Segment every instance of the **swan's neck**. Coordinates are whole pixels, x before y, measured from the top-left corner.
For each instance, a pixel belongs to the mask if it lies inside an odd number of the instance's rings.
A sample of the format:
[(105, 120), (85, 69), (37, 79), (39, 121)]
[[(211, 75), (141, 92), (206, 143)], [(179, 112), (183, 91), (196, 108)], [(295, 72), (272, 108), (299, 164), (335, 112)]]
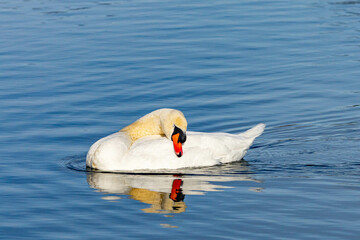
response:
[(126, 132), (129, 136), (130, 137), (132, 142), (135, 142), (136, 140), (146, 136), (155, 135), (164, 135), (163, 131), (161, 127), (160, 117), (158, 115), (152, 114), (148, 114), (129, 125), (121, 130), (119, 131), (124, 132)]

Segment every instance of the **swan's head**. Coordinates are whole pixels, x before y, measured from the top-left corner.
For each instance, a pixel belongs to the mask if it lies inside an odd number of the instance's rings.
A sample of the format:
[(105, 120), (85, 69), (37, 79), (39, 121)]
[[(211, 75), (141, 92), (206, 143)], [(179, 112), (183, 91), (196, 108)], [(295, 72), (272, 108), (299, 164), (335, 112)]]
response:
[(182, 112), (172, 109), (166, 109), (160, 116), (163, 131), (166, 137), (172, 141), (173, 143), (175, 154), (179, 157), (183, 156), (182, 144), (186, 141), (186, 137), (187, 123), (186, 119)]

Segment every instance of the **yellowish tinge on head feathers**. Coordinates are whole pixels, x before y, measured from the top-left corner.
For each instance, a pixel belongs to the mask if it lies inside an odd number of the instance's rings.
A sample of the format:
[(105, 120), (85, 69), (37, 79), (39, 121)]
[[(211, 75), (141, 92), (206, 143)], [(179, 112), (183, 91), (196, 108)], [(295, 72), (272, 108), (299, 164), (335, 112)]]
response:
[(132, 141), (135, 142), (136, 140), (146, 136), (157, 135), (165, 135), (170, 140), (175, 126), (176, 126), (186, 133), (187, 126), (187, 122), (185, 117), (182, 112), (174, 109), (160, 109), (150, 113), (139, 119), (133, 123), (122, 129), (121, 131), (128, 133)]

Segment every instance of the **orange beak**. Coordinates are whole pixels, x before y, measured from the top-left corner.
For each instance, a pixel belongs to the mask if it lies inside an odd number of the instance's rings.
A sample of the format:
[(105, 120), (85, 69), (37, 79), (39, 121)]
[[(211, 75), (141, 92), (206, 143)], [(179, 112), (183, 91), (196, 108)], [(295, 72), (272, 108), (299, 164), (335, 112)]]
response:
[(183, 154), (182, 147), (182, 143), (179, 141), (180, 133), (179, 133), (172, 135), (172, 139), (174, 147), (175, 152), (178, 157), (181, 157)]

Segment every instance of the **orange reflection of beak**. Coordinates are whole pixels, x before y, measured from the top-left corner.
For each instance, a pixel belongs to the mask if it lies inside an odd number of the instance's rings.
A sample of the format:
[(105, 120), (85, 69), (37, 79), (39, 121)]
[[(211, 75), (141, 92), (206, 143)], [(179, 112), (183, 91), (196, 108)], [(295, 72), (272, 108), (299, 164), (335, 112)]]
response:
[(178, 134), (174, 134), (172, 137), (172, 140), (174, 145), (174, 149), (177, 156), (180, 157), (183, 155), (182, 147), (182, 143), (179, 142), (180, 133), (176, 133)]
[(184, 182), (180, 179), (174, 179), (173, 181), (171, 193), (170, 192), (169, 198), (173, 200), (174, 202), (178, 202), (183, 201), (185, 196), (182, 192), (182, 190), (181, 186), (183, 183)]

